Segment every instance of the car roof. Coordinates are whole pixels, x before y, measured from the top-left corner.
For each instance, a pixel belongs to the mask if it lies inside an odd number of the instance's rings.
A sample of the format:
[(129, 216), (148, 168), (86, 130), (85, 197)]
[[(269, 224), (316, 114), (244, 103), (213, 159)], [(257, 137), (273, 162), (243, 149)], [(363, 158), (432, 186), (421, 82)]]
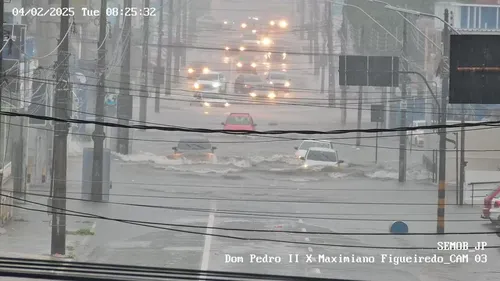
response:
[(326, 140), (311, 140), (307, 139), (302, 141), (303, 142), (315, 142), (326, 143), (324, 142), (330, 143), (330, 141)]
[(181, 142), (190, 142), (194, 143), (198, 142), (202, 142), (205, 143), (210, 141), (206, 138), (201, 138), (201, 137), (199, 138), (182, 138), (178, 141)]
[(313, 151), (331, 152), (336, 153), (336, 150), (328, 148), (323, 148), (315, 147), (311, 147), (313, 148), (309, 148), (308, 150)]
[(248, 113), (230, 113), (229, 116), (252, 116)]

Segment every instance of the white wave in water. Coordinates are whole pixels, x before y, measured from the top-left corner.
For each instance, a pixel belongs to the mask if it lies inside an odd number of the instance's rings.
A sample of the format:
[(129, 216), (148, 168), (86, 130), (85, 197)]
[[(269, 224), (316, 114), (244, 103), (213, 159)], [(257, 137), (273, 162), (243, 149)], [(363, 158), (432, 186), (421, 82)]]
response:
[(159, 165), (180, 165), (184, 164), (182, 160), (179, 160), (169, 159), (165, 156), (159, 156), (152, 153), (145, 152), (143, 153), (129, 155), (125, 155), (117, 153), (112, 153), (116, 156), (121, 160), (125, 162), (148, 163), (153, 163)]
[(202, 167), (184, 165), (182, 166), (171, 166), (163, 167), (163, 169), (178, 172), (187, 172), (204, 175), (205, 174), (219, 174), (224, 175), (232, 173), (240, 172), (242, 170), (238, 169), (230, 168), (221, 169)]
[[(365, 172), (364, 175), (369, 178), (376, 179), (391, 180), (399, 178), (399, 173), (398, 169), (391, 167), (383, 167), (385, 168), (374, 170), (376, 171)], [(418, 164), (414, 164), (406, 168), (407, 170), (406, 175), (408, 180), (424, 180), (429, 179), (429, 174), (422, 165)]]

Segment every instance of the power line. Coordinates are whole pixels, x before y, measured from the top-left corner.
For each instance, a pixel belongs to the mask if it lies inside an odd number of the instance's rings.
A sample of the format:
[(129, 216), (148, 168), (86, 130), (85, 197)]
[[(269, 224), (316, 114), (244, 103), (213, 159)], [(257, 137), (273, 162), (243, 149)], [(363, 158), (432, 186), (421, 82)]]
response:
[(118, 127), (144, 130), (175, 131), (197, 133), (220, 133), (227, 134), (248, 135), (252, 134), (259, 135), (274, 135), (293, 134), (316, 135), (323, 135), (330, 134), (335, 135), (359, 132), (366, 133), (387, 132), (410, 131), (414, 131), (422, 129), (458, 128), (465, 127), (476, 127), (481, 126), (496, 125), (500, 124), (500, 121), (489, 121), (473, 123), (468, 122), (464, 123), (445, 125), (434, 125), (411, 127), (398, 127), (387, 129), (361, 129), (339, 130), (324, 131), (306, 130), (279, 130), (257, 131), (238, 130), (232, 131), (216, 129), (196, 128), (175, 127), (170, 125), (158, 126), (136, 125), (131, 125), (127, 126), (108, 122), (101, 122), (70, 118), (66, 119), (22, 113), (1, 111), (0, 115), (19, 117), (28, 117), (36, 119), (68, 123), (93, 124), (111, 127)]
[[(253, 238), (237, 236), (192, 231), (160, 226), (149, 222), (129, 220), (113, 218), (87, 213), (52, 207), (52, 209), (72, 213), (65, 215), (70, 216), (99, 219), (146, 227), (184, 233), (189, 234), (193, 234), (238, 240), (251, 241), (273, 242), (289, 244), (308, 245), (345, 248), (377, 249), (395, 250), (435, 250), (435, 246), (431, 247), (401, 247), (379, 246), (353, 245), (319, 243), (317, 243), (292, 241), (276, 239), (258, 238)], [(49, 207), (48, 205), (43, 204), (21, 198), (17, 198), (10, 196), (2, 195), (40, 206)], [(9, 204), (9, 205), (17, 208), (29, 210), (29, 211), (48, 212), (45, 210), (41, 210), (23, 207)], [(496, 249), (500, 248), (500, 245), (496, 245), (492, 246), (485, 246), (485, 249)], [(197, 228), (197, 226), (190, 226), (186, 225), (181, 227)], [(496, 234), (496, 232), (488, 233), (489, 234)], [(437, 234), (428, 234), (432, 236)], [(300, 233), (308, 233), (306, 232), (297, 232)], [(325, 233), (329, 235), (333, 233)]]

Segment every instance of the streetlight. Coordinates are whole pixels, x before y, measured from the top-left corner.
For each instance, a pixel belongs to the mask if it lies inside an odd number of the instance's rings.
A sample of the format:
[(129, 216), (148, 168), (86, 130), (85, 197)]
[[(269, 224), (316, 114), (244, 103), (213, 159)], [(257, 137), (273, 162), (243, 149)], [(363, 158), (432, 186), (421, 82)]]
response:
[[(418, 11), (400, 8), (399, 7), (395, 7), (389, 4), (385, 3), (383, 4), (386, 4), (385, 8), (391, 10), (397, 11), (403, 13), (410, 14), (418, 16), (431, 17), (437, 19), (443, 23), (456, 33), (459, 34), (461, 33), (455, 29), (452, 25), (440, 17), (433, 14), (427, 13), (423, 13)], [(375, 0), (372, 2), (376, 2), (383, 3), (380, 1), (375, 1)]]

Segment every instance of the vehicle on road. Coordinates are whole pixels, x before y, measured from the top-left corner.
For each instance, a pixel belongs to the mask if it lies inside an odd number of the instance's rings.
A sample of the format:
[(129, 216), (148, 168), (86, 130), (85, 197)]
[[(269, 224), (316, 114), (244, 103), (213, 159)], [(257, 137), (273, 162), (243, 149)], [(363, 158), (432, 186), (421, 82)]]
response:
[(269, 69), (272, 71), (279, 71), (286, 72), (287, 70), (288, 55), (286, 49), (282, 47), (273, 47), (272, 49), (271, 47), (271, 52), (266, 53), (265, 56), (265, 60)]
[(221, 123), (223, 125), (223, 129), (226, 130), (237, 130), (254, 131), (257, 124), (255, 124), (250, 114), (248, 113), (232, 113), (227, 117), (226, 121)]
[(249, 94), (255, 86), (260, 85), (262, 85), (264, 82), (261, 77), (255, 74), (241, 74), (235, 79), (234, 88), (234, 93), (237, 94)]
[(492, 223), (493, 224), (499, 226), (500, 226), (500, 198), (496, 198), (498, 199), (495, 199), (492, 205), (493, 206), (490, 210), (489, 218)]
[(319, 167), (317, 166), (326, 167), (340, 167), (340, 164), (345, 161), (339, 159), (337, 151), (329, 148), (311, 147), (307, 152), (305, 157), (300, 158), (305, 161), (302, 168)]
[(215, 162), (218, 160), (215, 154), (217, 147), (213, 146), (207, 138), (184, 138), (186, 139), (181, 139), (175, 147), (172, 146), (173, 154), (168, 157), (169, 159), (198, 161)]
[(494, 206), (495, 202), (499, 202), (496, 200), (500, 200), (500, 186), (498, 186), (498, 187), (485, 197), (483, 201), (483, 207), (482, 211), (481, 218), (486, 219), (490, 219), (490, 211)]
[[(418, 130), (414, 130), (410, 131), (408, 135), (410, 136), (411, 145), (414, 145), (419, 147), (423, 147), (424, 145), (424, 141), (425, 131), (421, 129), (416, 129)], [(412, 127), (417, 127), (426, 126), (427, 123), (426, 120), (414, 120), (412, 124)]]
[(203, 107), (229, 107), (231, 103), (229, 103), (224, 95), (219, 93), (215, 93), (197, 92), (195, 95), (195, 103)]
[(237, 70), (238, 73), (242, 73), (257, 74), (257, 72), (258, 60), (256, 56), (252, 54), (247, 54), (243, 53), (239, 55), (235, 61)]
[(255, 85), (250, 92), (249, 95), (251, 97), (252, 101), (264, 100), (273, 101), (275, 100), (277, 96), (272, 86), (264, 83), (263, 84)]
[(223, 73), (217, 72), (209, 72), (207, 73), (203, 73), (199, 75), (196, 81), (193, 85), (193, 88), (197, 91), (207, 93), (227, 93), (227, 86), (228, 82), (227, 82), (225, 77)]
[(297, 158), (304, 157), (309, 149), (314, 147), (325, 148), (334, 149), (333, 145), (331, 142), (324, 140), (305, 140), (297, 147), (295, 147), (296, 153), (295, 151), (295, 155)]
[(196, 80), (201, 74), (210, 72), (210, 70), (207, 63), (203, 62), (192, 62), (194, 63), (190, 63), (187, 68), (187, 76), (188, 80)]
[(273, 71), (274, 72), (269, 72), (266, 78), (267, 83), (272, 86), (275, 92), (280, 93), (284, 93), (284, 97), (288, 95), (285, 95), (290, 93), (291, 80), (286, 73)]

